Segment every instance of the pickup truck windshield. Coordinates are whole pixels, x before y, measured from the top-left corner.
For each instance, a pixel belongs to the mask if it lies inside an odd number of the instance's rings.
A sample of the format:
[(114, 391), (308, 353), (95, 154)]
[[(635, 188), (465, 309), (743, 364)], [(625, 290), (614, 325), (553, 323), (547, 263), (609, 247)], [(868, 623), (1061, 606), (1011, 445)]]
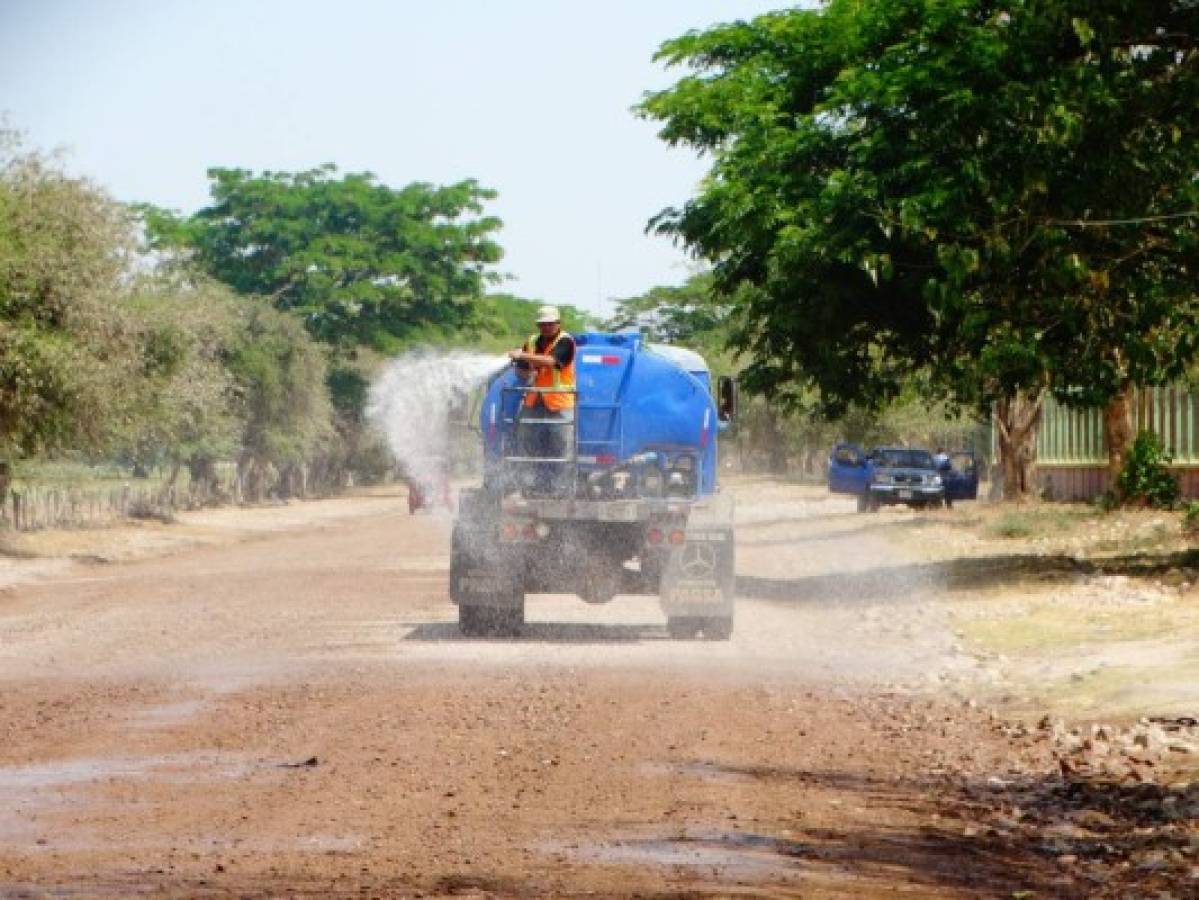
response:
[(891, 468), (915, 468), (930, 469), (934, 468), (932, 457), (927, 451), (900, 449), (886, 449), (877, 451), (874, 457), (876, 466)]

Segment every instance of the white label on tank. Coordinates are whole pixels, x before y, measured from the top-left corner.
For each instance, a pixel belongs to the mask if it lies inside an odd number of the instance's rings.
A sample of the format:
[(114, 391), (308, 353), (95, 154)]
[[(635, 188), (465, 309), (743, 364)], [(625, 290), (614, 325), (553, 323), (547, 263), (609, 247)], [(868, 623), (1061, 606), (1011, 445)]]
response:
[(603, 359), (602, 355), (596, 354), (583, 354), (581, 357), (581, 362), (585, 364), (601, 364)]

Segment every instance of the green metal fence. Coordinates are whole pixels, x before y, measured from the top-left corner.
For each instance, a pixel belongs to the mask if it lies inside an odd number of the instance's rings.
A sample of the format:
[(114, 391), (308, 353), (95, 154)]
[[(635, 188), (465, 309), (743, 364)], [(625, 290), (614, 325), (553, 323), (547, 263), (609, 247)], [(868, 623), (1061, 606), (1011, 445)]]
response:
[[(1134, 430), (1150, 430), (1159, 437), (1177, 465), (1199, 465), (1199, 396), (1179, 386), (1141, 389), (1134, 396)], [(1037, 436), (1037, 457), (1039, 465), (1106, 465), (1107, 457), (1103, 434), (1101, 409), (1072, 409), (1048, 397), (1045, 402), (1043, 420)]]

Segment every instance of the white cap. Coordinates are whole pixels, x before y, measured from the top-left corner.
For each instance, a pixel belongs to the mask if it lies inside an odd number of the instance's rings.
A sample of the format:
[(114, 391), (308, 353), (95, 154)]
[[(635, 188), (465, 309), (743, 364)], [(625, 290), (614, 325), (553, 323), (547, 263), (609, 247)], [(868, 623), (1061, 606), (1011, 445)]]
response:
[(539, 308), (537, 312), (536, 320), (537, 324), (555, 322), (560, 322), (560, 316), (558, 308), (554, 306), (547, 305)]

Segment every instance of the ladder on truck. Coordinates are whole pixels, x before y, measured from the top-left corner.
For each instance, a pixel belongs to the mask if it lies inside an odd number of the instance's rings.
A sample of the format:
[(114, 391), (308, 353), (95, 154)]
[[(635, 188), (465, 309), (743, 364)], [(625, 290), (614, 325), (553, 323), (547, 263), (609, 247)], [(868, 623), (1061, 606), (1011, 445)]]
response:
[[(573, 393), (573, 389), (512, 386), (503, 388), (501, 406), (505, 413), (502, 418), (503, 427), (502, 462), (514, 466), (522, 494), (528, 486), (523, 479), (524, 473), (533, 471), (535, 479), (539, 472), (535, 467), (559, 467), (569, 471), (547, 479), (551, 489), (537, 492), (541, 495), (560, 499), (575, 496), (578, 482), (580, 465), (616, 464), (623, 441), (623, 421), (620, 404), (615, 402), (584, 402), (577, 400), (570, 421), (539, 416), (538, 412), (545, 409), (544, 405), (526, 407), (526, 399), (530, 394)], [(525, 426), (568, 428), (565, 455), (552, 457), (528, 455), (524, 452), (527, 442), (522, 439), (522, 430)], [(580, 450), (579, 423), (584, 415), (607, 412), (607, 438), (583, 440), (584, 447)], [(515, 396), (516, 404), (509, 403), (509, 396)], [(514, 408), (514, 412), (509, 416), (506, 411)]]

